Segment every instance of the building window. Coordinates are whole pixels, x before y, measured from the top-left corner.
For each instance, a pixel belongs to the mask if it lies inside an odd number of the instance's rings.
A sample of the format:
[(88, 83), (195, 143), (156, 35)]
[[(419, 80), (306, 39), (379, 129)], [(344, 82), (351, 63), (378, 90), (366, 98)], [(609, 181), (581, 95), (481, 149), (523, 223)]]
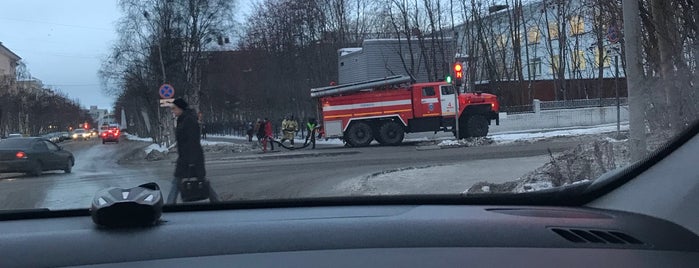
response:
[(528, 29), (527, 36), (527, 42), (530, 44), (537, 44), (540, 42), (540, 38), (541, 34), (539, 30), (538, 26), (533, 26)]
[(577, 70), (581, 70), (586, 69), (586, 65), (585, 54), (583, 50), (575, 50), (575, 51), (571, 56), (571, 60), (573, 64)]
[(507, 35), (503, 34), (502, 34), (497, 37), (497, 44), (498, 48), (505, 48), (505, 47), (507, 43)]
[(558, 25), (556, 22), (552, 22), (548, 24), (549, 28), (548, 32), (549, 36), (550, 41), (551, 40), (558, 39), (559, 36)]
[(540, 57), (538, 57), (531, 59), (529, 62), (529, 68), (531, 75), (535, 78), (542, 75), (542, 71), (541, 68), (542, 62)]
[(579, 16), (572, 16), (570, 20), (570, 34), (571, 36), (580, 35), (585, 33), (585, 25), (583, 17)]
[(559, 55), (553, 55), (551, 58), (551, 72), (553, 73), (557, 73), (559, 64)]
[[(603, 67), (606, 68), (610, 67), (611, 60), (606, 51), (604, 50), (602, 50), (603, 63)], [(600, 55), (600, 51), (599, 50), (595, 50), (595, 56), (594, 54), (595, 63), (595, 67), (598, 68), (599, 68), (600, 64), (600, 58), (599, 60)]]

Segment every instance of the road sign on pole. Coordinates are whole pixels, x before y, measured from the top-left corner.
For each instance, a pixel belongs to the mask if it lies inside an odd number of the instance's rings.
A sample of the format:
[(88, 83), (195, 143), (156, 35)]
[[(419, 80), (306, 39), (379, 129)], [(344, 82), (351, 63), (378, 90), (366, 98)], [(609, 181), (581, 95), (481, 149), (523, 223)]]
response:
[(163, 99), (169, 99), (174, 97), (174, 95), (175, 91), (173, 86), (169, 84), (163, 84), (159, 89), (159, 94), (162, 100)]
[(620, 36), (618, 28), (614, 25), (611, 25), (608, 29), (606, 37), (610, 43), (614, 44), (618, 42), (619, 42)]

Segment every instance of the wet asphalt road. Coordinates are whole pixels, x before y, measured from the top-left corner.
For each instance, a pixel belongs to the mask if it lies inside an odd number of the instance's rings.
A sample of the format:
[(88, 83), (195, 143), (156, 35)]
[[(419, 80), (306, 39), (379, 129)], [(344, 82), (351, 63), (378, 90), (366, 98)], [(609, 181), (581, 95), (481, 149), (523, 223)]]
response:
[(153, 176), (152, 169), (146, 167), (137, 169), (127, 169), (117, 164), (117, 159), (137, 148), (143, 147), (143, 143), (131, 142), (122, 142), (118, 144), (103, 144), (97, 139), (87, 141), (68, 141), (58, 144), (73, 153), (76, 161), (71, 174), (66, 174), (62, 171), (46, 171), (39, 178), (24, 174), (12, 173), (0, 174), (0, 209), (48, 208), (55, 209), (85, 208), (90, 206), (94, 193), (101, 189), (109, 187), (132, 187), (148, 181), (155, 181), (166, 187), (169, 182), (157, 179), (161, 176)]
[[(208, 177), (220, 198), (225, 201), (351, 195), (376, 189), (348, 188), (342, 184), (347, 181), (379, 172), (400, 168), (442, 165), (478, 161), (477, 169), (489, 168), (507, 175), (507, 168), (499, 159), (506, 159), (547, 155), (549, 150), (557, 152), (572, 148), (584, 141), (579, 139), (559, 139), (528, 144), (515, 144), (435, 150), (417, 150), (415, 142), (395, 147), (372, 146), (365, 148), (345, 148), (339, 145), (326, 145), (314, 150), (287, 151), (282, 149), (272, 153), (262, 154), (258, 152), (234, 153), (214, 153), (206, 155)], [(76, 164), (71, 174), (65, 174), (61, 171), (50, 171), (39, 177), (13, 173), (0, 175), (0, 209), (19, 209), (36, 208), (65, 209), (89, 207), (95, 191), (109, 187), (133, 187), (146, 182), (155, 182), (159, 184), (167, 200), (174, 168), (173, 158), (153, 162), (142, 160), (118, 164), (117, 160), (149, 144), (141, 142), (123, 141), (118, 144), (103, 144), (98, 140), (65, 142), (60, 145), (75, 154)], [(439, 185), (439, 178), (425, 178), (435, 180), (435, 184), (424, 189), (425, 193), (451, 191), (448, 185)], [(466, 169), (462, 174), (469, 183), (490, 179), (468, 177), (470, 172)], [(453, 189), (454, 194), (466, 190), (458, 187)], [(211, 138), (212, 141), (233, 141), (223, 139)], [(487, 165), (492, 159), (492, 166)]]

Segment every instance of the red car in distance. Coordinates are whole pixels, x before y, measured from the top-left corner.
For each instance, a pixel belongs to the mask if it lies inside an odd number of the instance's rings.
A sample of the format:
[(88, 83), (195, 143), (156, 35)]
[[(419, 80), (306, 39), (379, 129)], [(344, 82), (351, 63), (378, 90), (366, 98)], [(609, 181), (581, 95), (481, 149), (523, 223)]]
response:
[(102, 144), (104, 144), (107, 142), (113, 142), (117, 143), (119, 142), (120, 134), (121, 134), (119, 128), (110, 128), (107, 130), (102, 132), (101, 136), (100, 134), (102, 140)]

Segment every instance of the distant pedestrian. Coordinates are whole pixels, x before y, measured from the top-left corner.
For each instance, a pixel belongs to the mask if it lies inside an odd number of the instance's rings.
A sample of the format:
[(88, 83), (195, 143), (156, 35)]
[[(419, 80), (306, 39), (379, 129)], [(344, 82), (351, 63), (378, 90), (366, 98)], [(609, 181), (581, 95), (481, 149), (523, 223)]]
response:
[(205, 141), (207, 138), (207, 133), (206, 124), (202, 122), (201, 125), (201, 131), (202, 137)]
[[(203, 200), (208, 198), (213, 201), (216, 201), (215, 194), (211, 188), (206, 176), (203, 150), (200, 141), (200, 127), (195, 112), (187, 107), (189, 106), (183, 99), (179, 98), (173, 101), (172, 112), (177, 118), (177, 125), (175, 131), (178, 157), (174, 174), (175, 180), (173, 187), (179, 190), (183, 201), (190, 201)], [(188, 179), (195, 178), (194, 182)]]
[(246, 133), (248, 137), (248, 141), (251, 142), (252, 142), (253, 133), (254, 129), (253, 123), (251, 122), (247, 122), (246, 127)]
[(256, 135), (258, 142), (261, 142), (263, 137), (264, 137), (264, 130), (262, 122), (262, 120), (258, 118), (255, 125), (254, 130), (254, 132)]
[(262, 139), (263, 147), (263, 152), (267, 152), (267, 143), (269, 142), (271, 150), (272, 151), (274, 151), (274, 146), (273, 133), (271, 121), (267, 118), (265, 118), (260, 128), (263, 129), (264, 134)]

